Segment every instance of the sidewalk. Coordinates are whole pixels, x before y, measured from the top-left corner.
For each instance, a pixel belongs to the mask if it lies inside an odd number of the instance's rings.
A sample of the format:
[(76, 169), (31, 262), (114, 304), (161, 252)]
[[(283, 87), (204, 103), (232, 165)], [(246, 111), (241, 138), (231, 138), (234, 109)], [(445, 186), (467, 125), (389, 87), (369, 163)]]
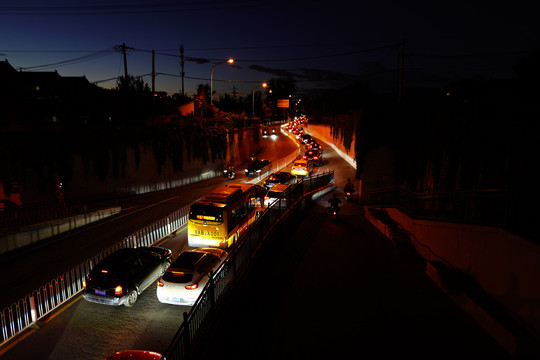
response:
[(331, 192), (313, 204), (301, 214), (292, 218), (278, 230), (271, 242), (221, 313), (212, 333), (208, 338), (198, 359), (234, 358), (239, 359), (318, 359), (359, 358), (368, 354), (371, 358), (387, 358), (412, 354), (416, 359), (449, 358), (509, 358), (497, 344), (426, 276), (424, 260), (408, 250), (397, 248), (363, 217), (363, 207), (355, 203), (343, 203), (336, 223), (332, 222), (325, 212)]

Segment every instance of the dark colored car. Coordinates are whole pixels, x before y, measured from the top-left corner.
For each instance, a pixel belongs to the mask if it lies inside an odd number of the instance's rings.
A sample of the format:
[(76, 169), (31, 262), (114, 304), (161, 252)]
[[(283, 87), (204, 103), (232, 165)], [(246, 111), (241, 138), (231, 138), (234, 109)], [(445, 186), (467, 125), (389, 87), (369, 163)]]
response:
[(139, 295), (149, 286), (162, 276), (171, 263), (172, 253), (170, 249), (159, 247), (141, 247), (137, 248), (126, 248), (118, 250), (102, 260), (91, 270), (83, 284), (83, 297), (88, 301), (103, 304), (116, 306), (123, 305), (130, 307), (134, 305)]
[(311, 140), (311, 135), (307, 134), (305, 134), (305, 133), (301, 135), (301, 139), (303, 143), (305, 143)]
[(273, 173), (267, 177), (264, 183), (264, 186), (268, 189), (272, 187), (276, 184), (293, 184), (297, 181), (295, 176), (288, 172), (287, 172), (278, 171)]
[(310, 145), (309, 150), (317, 150), (322, 153), (322, 147), (319, 143), (315, 142)]
[(306, 151), (304, 155), (303, 154), (303, 159), (313, 162), (314, 165), (319, 167), (322, 161), (322, 154), (319, 150), (315, 150), (311, 149), (307, 151)]
[(251, 162), (249, 166), (245, 169), (245, 172), (246, 176), (257, 176), (271, 169), (271, 164), (270, 160), (264, 159), (260, 159), (262, 160), (255, 160)]

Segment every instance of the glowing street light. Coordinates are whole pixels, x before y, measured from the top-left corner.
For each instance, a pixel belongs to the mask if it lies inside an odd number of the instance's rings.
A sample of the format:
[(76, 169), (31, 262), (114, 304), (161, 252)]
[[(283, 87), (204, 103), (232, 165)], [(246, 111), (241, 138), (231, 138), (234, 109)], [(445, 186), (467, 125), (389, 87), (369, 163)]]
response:
[(235, 61), (231, 58), (226, 61), (220, 62), (214, 65), (211, 70), (211, 90), (210, 88), (211, 105), (213, 105), (213, 72), (216, 67), (221, 64), (227, 63), (231, 64)]
[(255, 115), (254, 108), (254, 93), (257, 88), (261, 87), (265, 88), (267, 87), (267, 83), (262, 83), (262, 84), (254, 88), (252, 92), (252, 115)]

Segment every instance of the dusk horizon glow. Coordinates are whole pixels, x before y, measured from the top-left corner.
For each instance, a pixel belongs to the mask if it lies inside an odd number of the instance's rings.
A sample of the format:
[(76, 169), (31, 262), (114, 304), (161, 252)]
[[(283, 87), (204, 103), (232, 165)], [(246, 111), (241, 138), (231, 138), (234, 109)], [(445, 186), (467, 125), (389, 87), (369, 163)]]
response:
[(213, 87), (217, 96), (224, 93), (248, 96), (259, 84), (272, 78), (291, 77), (296, 80), (300, 92), (343, 87), (355, 81), (367, 81), (383, 89), (392, 89), (396, 83), (399, 56), (404, 49), (405, 86), (439, 86), (453, 80), (470, 76), (482, 76), (490, 78), (510, 78), (514, 76), (512, 67), (539, 48), (539, 31), (532, 5), (521, 9), (492, 4), (488, 7), (458, 1), (443, 10), (435, 4), (413, 1), (406, 4), (390, 1), (374, 4), (359, 4), (353, 9), (347, 1), (298, 0), (286, 2), (278, 0), (230, 0), (224, 1), (143, 3), (132, 0), (116, 1), (114, 5), (101, 5), (86, 1), (50, 0), (45, 7), (40, 1), (9, 1), (0, 7), (0, 28), (4, 36), (0, 42), (0, 60), (7, 60), (15, 69), (23, 71), (56, 71), (62, 76), (84, 76), (92, 83), (104, 88), (116, 87), (116, 78), (124, 74), (123, 57), (118, 48), (124, 44), (127, 48), (127, 70), (130, 75), (141, 78), (151, 87), (152, 52), (155, 53), (155, 90), (172, 94), (181, 92), (182, 87), (180, 46), (184, 49), (184, 87), (186, 95), (193, 96), (199, 84), (209, 84), (212, 65), (233, 57), (234, 64), (217, 68), (213, 75)]

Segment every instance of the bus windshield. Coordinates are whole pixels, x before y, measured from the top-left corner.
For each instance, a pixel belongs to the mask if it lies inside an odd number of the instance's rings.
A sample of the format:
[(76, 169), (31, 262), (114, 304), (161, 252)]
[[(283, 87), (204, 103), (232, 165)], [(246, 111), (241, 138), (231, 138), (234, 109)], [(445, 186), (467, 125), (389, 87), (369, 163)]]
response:
[(198, 204), (196, 203), (191, 206), (189, 215), (189, 219), (192, 220), (213, 221), (223, 223), (223, 213), (222, 208), (213, 206), (209, 204)]

